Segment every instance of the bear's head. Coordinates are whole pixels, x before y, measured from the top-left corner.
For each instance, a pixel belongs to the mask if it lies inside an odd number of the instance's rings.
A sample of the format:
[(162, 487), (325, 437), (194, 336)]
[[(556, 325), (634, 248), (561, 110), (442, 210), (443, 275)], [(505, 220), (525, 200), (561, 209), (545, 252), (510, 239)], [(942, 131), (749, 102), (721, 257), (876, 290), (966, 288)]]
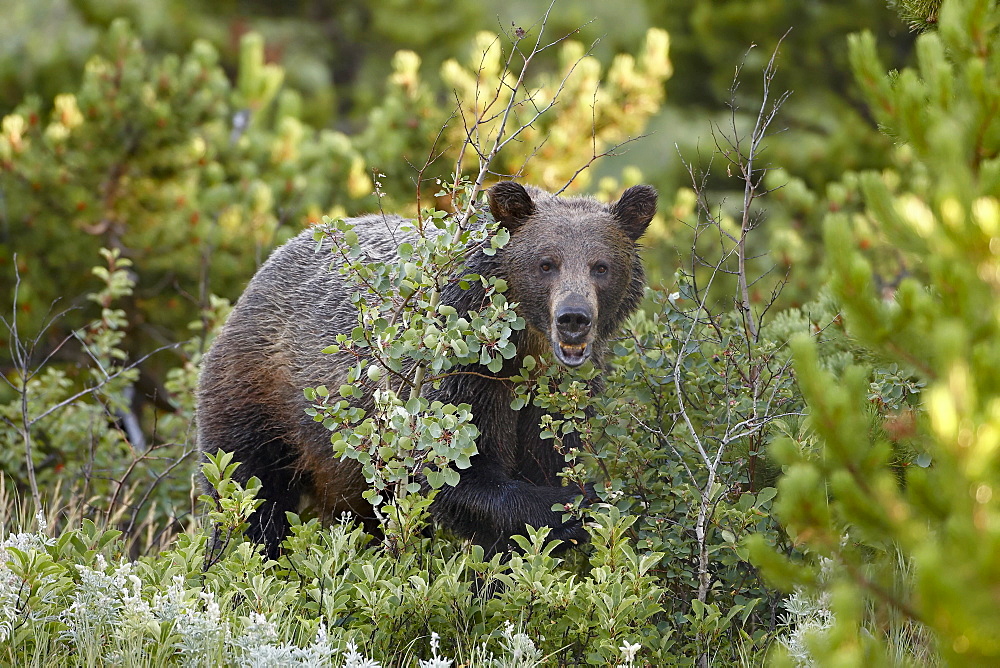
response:
[(651, 186), (635, 186), (627, 190), (617, 202), (607, 205), (588, 198), (561, 198), (535, 188), (526, 188), (514, 182), (501, 182), (488, 190), (488, 202), (494, 218), (511, 233), (511, 240), (497, 255), (500, 271), (508, 284), (507, 298), (520, 305), (516, 308), (530, 330), (549, 343), (557, 360), (568, 367), (580, 366), (611, 336), (638, 306), (645, 282), (637, 242), (656, 213), (657, 193)]

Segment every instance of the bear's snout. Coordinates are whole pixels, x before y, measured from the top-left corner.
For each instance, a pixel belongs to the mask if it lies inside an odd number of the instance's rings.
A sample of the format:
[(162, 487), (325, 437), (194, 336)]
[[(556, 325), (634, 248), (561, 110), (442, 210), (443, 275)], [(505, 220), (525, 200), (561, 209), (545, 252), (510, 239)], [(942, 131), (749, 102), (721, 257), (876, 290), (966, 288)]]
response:
[(565, 306), (556, 313), (556, 323), (561, 341), (567, 343), (578, 343), (584, 341), (591, 329), (592, 319), (589, 308), (578, 306)]
[(559, 361), (569, 367), (575, 367), (581, 365), (590, 357), (592, 336), (591, 335), (594, 316), (591, 306), (582, 297), (574, 296), (563, 301), (555, 310), (554, 316), (556, 336), (553, 342), (554, 353)]

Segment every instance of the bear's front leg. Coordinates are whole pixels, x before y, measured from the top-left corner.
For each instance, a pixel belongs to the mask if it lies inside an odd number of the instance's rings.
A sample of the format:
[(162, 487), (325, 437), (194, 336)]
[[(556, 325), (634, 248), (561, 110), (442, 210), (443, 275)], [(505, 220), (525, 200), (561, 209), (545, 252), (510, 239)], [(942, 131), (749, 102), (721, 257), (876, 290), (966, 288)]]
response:
[[(568, 548), (586, 542), (589, 537), (580, 518), (563, 522), (563, 513), (551, 510), (554, 504), (569, 505), (582, 493), (578, 487), (560, 487), (537, 485), (511, 478), (498, 466), (488, 464), (480, 460), (472, 467), (462, 472), (458, 486), (441, 489), (430, 510), (435, 522), (482, 546), (488, 559), (498, 552), (508, 551), (517, 547), (510, 537), (527, 533), (526, 527), (552, 527), (548, 538), (562, 542), (562, 548)], [(592, 485), (583, 491), (588, 501), (595, 499)]]

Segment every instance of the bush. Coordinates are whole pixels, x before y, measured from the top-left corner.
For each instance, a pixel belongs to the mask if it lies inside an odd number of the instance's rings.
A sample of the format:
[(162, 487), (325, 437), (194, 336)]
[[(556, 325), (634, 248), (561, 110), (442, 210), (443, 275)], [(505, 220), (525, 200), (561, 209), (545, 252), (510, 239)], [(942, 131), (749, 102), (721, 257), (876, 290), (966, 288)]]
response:
[[(475, 665), (537, 665), (556, 656), (565, 664), (612, 664), (660, 642), (648, 621), (658, 610), (659, 589), (651, 572), (656, 556), (637, 554), (626, 537), (632, 520), (611, 510), (595, 529), (594, 548), (579, 574), (561, 566), (541, 531), (520, 540), (524, 551), (502, 564), (500, 556), (483, 563), (481, 549), (466, 550), (452, 542), (422, 538), (395, 554), (370, 545), (362, 529), (341, 524), (325, 530), (315, 521), (296, 523), (281, 562), (263, 560), (255, 545), (236, 539), (205, 568), (208, 535), (181, 536), (170, 551), (132, 561), (123, 558), (119, 531), (100, 531), (91, 521), (49, 539), (43, 521), (35, 533), (5, 535), (0, 572), (0, 655), (6, 664), (43, 656), (49, 664), (101, 665), (105, 662), (205, 665), (349, 665), (352, 646), (385, 665), (412, 665), (418, 659), (429, 662), (439, 653), (481, 660)], [(227, 477), (234, 467), (216, 459), (206, 464), (206, 475), (221, 493), (223, 511), (213, 519), (225, 523), (252, 507), (252, 498)], [(495, 597), (475, 594), (476, 582), (503, 582)], [(345, 652), (343, 664), (334, 658)]]

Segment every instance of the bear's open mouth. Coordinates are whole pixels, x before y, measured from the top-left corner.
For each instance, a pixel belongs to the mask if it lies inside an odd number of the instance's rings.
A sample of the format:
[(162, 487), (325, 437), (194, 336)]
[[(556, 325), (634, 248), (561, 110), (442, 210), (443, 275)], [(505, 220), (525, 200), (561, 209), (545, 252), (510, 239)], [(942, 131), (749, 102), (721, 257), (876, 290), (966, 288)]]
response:
[(575, 367), (584, 363), (590, 356), (589, 344), (585, 343), (578, 343), (578, 344), (559, 342), (556, 351), (556, 355), (560, 362), (569, 367)]

